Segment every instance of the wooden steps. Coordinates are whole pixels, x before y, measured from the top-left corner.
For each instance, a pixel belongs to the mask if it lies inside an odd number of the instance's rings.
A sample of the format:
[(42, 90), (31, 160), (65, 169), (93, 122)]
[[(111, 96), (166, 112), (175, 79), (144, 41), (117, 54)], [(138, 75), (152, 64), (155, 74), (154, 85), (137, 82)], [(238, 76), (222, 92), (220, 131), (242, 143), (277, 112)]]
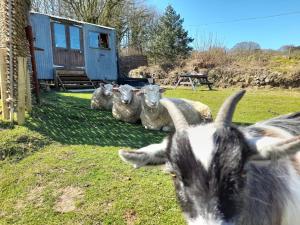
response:
[(56, 79), (56, 86), (58, 87), (62, 87), (64, 91), (67, 91), (69, 89), (95, 89), (96, 87), (94, 83), (89, 79), (84, 70), (72, 70), (56, 69), (55, 73)]

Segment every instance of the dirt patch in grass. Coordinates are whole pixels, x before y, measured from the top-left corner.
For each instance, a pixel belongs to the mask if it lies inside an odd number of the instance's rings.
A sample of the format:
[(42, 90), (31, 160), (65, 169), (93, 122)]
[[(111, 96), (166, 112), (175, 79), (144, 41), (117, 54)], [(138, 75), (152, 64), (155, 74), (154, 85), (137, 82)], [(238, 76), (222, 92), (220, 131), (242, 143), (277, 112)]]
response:
[(17, 201), (15, 205), (15, 209), (19, 210), (23, 210), (25, 207), (25, 205), (24, 200), (20, 199), (18, 200)]
[(5, 212), (0, 210), (0, 218), (7, 216), (6, 215), (6, 213)]
[(27, 201), (31, 202), (35, 204), (35, 206), (41, 206), (43, 202), (44, 199), (43, 198), (42, 194), (45, 187), (43, 186), (38, 186), (29, 191), (27, 198)]
[(58, 212), (64, 213), (74, 211), (76, 208), (76, 201), (81, 200), (79, 199), (83, 198), (83, 194), (84, 194), (82, 189), (78, 187), (74, 187), (70, 186), (60, 190), (61, 194), (58, 199), (54, 207), (54, 210)]
[(42, 193), (43, 195), (43, 190), (46, 188), (43, 186), (37, 186), (33, 188), (32, 188), (27, 195), (26, 200), (22, 199), (18, 199), (15, 205), (15, 208), (18, 210), (23, 210), (26, 206), (26, 205), (30, 203), (37, 207), (38, 207), (42, 206), (44, 199)]
[(106, 214), (109, 213), (110, 209), (111, 210), (113, 206), (113, 200), (110, 200), (106, 201), (101, 204), (101, 208), (102, 208), (104, 213)]
[(130, 209), (125, 212), (123, 217), (127, 225), (133, 225), (137, 219), (137, 214), (134, 210)]

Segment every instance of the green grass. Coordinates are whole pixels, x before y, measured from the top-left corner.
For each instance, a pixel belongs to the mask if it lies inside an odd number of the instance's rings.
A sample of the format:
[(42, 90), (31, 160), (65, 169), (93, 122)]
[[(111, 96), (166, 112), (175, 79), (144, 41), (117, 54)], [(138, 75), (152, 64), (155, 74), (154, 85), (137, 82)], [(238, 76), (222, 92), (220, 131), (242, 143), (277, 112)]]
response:
[[(152, 167), (135, 170), (120, 160), (117, 154), (119, 148), (137, 148), (155, 142), (159, 142), (165, 135), (165, 133), (146, 131), (139, 125), (132, 125), (119, 122), (112, 118), (110, 113), (90, 110), (89, 105), (90, 94), (49, 93), (44, 95), (42, 105), (35, 108), (24, 126), (16, 126), (12, 128), (0, 122), (0, 153), (4, 159), (0, 163), (0, 224), (38, 225), (43, 224), (68, 224), (72, 225), (81, 224), (151, 224), (155, 225), (164, 224), (180, 225), (185, 223), (177, 204), (171, 180), (168, 175), (162, 172), (160, 167)], [(248, 124), (282, 114), (300, 110), (300, 92), (285, 90), (250, 90), (240, 103), (235, 114), (234, 121), (238, 123)], [(167, 90), (165, 95), (171, 97), (182, 97), (201, 101), (209, 105), (215, 115), (222, 101), (235, 90), (230, 89), (214, 91), (199, 90), (195, 93), (188, 89)], [(77, 191), (77, 197), (73, 197), (75, 209), (68, 212), (59, 212), (57, 205), (70, 187)], [(68, 203), (65, 198), (63, 202)]]
[(55, 141), (65, 144), (79, 144), (103, 146), (132, 147), (140, 147), (151, 143), (152, 142), (158, 142), (162, 139), (163, 135), (158, 132), (145, 131), (140, 125), (132, 125), (128, 124), (124, 125), (124, 123), (116, 120), (111, 116), (111, 112), (94, 111), (90, 109), (90, 102), (91, 94), (60, 94), (52, 93), (44, 96), (43, 106), (37, 108), (33, 111), (32, 115), (27, 124), (27, 127), (43, 134)]
[[(234, 122), (239, 123), (246, 124), (253, 123), (280, 115), (292, 112), (300, 111), (300, 92), (293, 90), (284, 90), (276, 89), (272, 90), (264, 89), (259, 90), (248, 90), (246, 94), (240, 102), (234, 115)], [(214, 116), (215, 116), (219, 108), (223, 102), (228, 96), (235, 91), (230, 89), (225, 89), (217, 91), (208, 91), (202, 90), (195, 92), (190, 91), (185, 89), (177, 90), (170, 90), (166, 92), (165, 96), (170, 97), (176, 97), (186, 98), (202, 102), (206, 104), (210, 107), (212, 111)]]

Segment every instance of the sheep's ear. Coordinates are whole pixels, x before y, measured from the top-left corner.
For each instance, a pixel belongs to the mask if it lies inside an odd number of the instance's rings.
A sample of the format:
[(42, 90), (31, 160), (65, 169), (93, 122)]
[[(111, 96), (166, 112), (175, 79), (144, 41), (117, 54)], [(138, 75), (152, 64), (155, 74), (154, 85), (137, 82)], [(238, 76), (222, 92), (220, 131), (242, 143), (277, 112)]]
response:
[(164, 88), (160, 88), (159, 92), (162, 93), (163, 93), (167, 90)]
[(284, 158), (284, 157), (293, 155), (300, 151), (300, 136), (297, 136), (278, 143), (277, 144), (262, 148), (263, 149), (258, 149), (258, 154), (253, 155), (250, 159), (251, 160), (267, 160)]
[(104, 83), (100, 83), (100, 87), (104, 87)]
[(141, 89), (137, 91), (136, 94), (136, 95), (140, 96), (144, 94), (144, 90)]
[(131, 92), (138, 93), (142, 90), (135, 88), (131, 90), (133, 91)]

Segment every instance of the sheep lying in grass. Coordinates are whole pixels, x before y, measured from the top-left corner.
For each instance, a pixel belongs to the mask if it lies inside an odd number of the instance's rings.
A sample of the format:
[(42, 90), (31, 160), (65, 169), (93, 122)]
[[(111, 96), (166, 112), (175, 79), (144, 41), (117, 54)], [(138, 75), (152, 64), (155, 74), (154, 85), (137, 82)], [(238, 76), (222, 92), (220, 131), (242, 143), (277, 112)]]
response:
[[(140, 93), (142, 96), (142, 107), (141, 120), (142, 124), (146, 129), (157, 130), (169, 131), (174, 130), (174, 125), (172, 120), (167, 110), (163, 105), (159, 103), (161, 96), (162, 89), (157, 85), (149, 85), (144, 87), (143, 87)], [(179, 109), (183, 113), (189, 124), (198, 124), (202, 122), (211, 122), (212, 118), (211, 112), (208, 106), (198, 102), (185, 99), (170, 99), (169, 100), (176, 104)]]
[(110, 111), (112, 109), (113, 101), (113, 85), (111, 84), (101, 84), (100, 87), (95, 90), (92, 96), (91, 103), (91, 109), (95, 109), (106, 110)]
[(140, 118), (141, 110), (141, 97), (135, 93), (139, 90), (129, 85), (122, 85), (118, 88), (114, 88), (114, 97), (112, 111), (113, 117), (119, 120), (130, 123), (137, 123)]
[(177, 106), (173, 102), (162, 98), (161, 103), (168, 109), (176, 128), (176, 132), (171, 135), (160, 144), (154, 145), (150, 148), (145, 147), (142, 152), (120, 151), (121, 157), (127, 161), (127, 158), (144, 161), (149, 159), (147, 155), (166, 160), (173, 178), (177, 197), (189, 225), (299, 225), (300, 198), (300, 112), (278, 117), (246, 127), (238, 127), (232, 124), (232, 118), (237, 104), (245, 92), (241, 91), (228, 98), (221, 107), (214, 123), (194, 126), (190, 126)]

